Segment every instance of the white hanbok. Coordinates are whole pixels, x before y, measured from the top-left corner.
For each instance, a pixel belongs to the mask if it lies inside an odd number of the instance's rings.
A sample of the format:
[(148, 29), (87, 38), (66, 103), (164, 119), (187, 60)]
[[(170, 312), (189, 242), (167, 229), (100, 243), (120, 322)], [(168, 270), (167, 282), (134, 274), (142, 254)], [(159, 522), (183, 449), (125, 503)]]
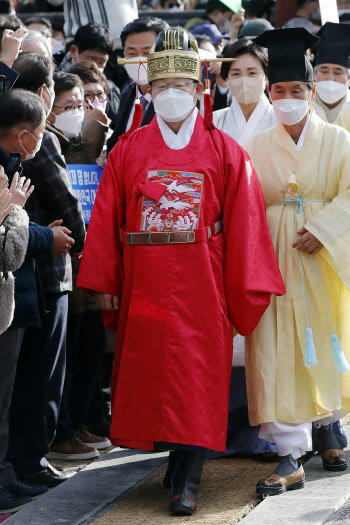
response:
[(213, 114), (214, 126), (228, 134), (242, 146), (256, 134), (264, 130), (275, 126), (277, 119), (272, 105), (268, 100), (264, 93), (249, 119), (246, 121), (244, 114), (238, 102), (234, 99), (230, 107), (216, 111)]
[[(238, 102), (234, 98), (230, 107), (213, 112), (214, 125), (219, 129), (223, 131), (233, 138), (241, 147), (256, 134), (264, 130), (275, 126), (277, 119), (272, 105), (268, 100), (264, 93), (247, 122)], [(244, 337), (237, 335), (234, 339), (233, 360), (232, 364), (236, 367), (244, 367), (245, 355), (245, 348)]]

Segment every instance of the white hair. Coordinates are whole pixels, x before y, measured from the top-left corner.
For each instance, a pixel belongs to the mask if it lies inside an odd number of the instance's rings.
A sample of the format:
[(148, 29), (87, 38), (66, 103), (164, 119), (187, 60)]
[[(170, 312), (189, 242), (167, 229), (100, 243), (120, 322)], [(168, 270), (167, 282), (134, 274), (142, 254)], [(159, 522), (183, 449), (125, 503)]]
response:
[(49, 43), (48, 39), (43, 36), (39, 31), (33, 30), (29, 30), (28, 34), (24, 41), (22, 47), (24, 52), (28, 44), (34, 43), (38, 42), (38, 41), (44, 45), (50, 57), (52, 56), (52, 50)]

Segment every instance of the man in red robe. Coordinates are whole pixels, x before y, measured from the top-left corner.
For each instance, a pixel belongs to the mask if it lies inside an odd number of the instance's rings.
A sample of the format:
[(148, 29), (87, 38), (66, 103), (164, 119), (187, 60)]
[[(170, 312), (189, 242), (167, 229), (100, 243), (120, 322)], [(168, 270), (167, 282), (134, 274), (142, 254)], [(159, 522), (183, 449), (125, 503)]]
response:
[(192, 514), (196, 507), (195, 496), (201, 475), (205, 449), (225, 450), (227, 425), (229, 388), (232, 363), (233, 327), (244, 336), (253, 331), (270, 302), (271, 294), (285, 294), (284, 285), (277, 265), (266, 219), (263, 195), (252, 163), (242, 148), (227, 135), (216, 129), (197, 112), (196, 103), (202, 94), (201, 65), (196, 42), (189, 40), (186, 32), (172, 30), (160, 33), (148, 60), (148, 77), (156, 115), (151, 124), (123, 137), (111, 152), (98, 190), (81, 265), (78, 286), (95, 295), (96, 301), (102, 310), (118, 313), (118, 337), (112, 385), (113, 400), (111, 438), (116, 445), (148, 450), (175, 449), (170, 511), (176, 514)]

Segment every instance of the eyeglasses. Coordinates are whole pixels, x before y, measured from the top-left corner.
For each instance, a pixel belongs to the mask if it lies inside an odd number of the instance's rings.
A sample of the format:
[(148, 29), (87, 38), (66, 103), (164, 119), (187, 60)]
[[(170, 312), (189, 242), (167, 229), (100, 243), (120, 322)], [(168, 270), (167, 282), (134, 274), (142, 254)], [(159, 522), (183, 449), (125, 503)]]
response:
[(162, 92), (170, 88), (178, 89), (183, 91), (187, 91), (188, 87), (196, 83), (195, 81), (184, 81), (178, 80), (180, 81), (176, 81), (174, 84), (170, 84), (163, 82), (153, 82), (152, 84), (152, 88), (158, 92)]
[(83, 105), (81, 104), (76, 106), (72, 105), (69, 105), (65, 107), (59, 106), (54, 104), (53, 107), (58, 107), (56, 108), (64, 109), (64, 111), (68, 111), (72, 110), (77, 109), (79, 110), (83, 108)]
[(104, 102), (107, 100), (107, 96), (105, 92), (101, 92), (97, 93), (86, 93), (84, 96), (85, 101), (92, 103), (94, 102), (95, 98), (97, 98), (99, 102), (103, 103)]

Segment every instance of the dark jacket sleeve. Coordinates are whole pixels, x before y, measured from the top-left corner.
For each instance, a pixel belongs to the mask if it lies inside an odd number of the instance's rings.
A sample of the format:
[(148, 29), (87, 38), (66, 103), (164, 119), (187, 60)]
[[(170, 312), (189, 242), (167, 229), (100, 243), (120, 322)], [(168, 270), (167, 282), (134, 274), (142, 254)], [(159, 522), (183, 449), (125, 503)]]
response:
[(47, 227), (41, 226), (35, 223), (31, 222), (29, 224), (29, 238), (27, 250), (26, 258), (31, 257), (36, 257), (51, 251), (54, 241), (54, 235), (51, 229)]
[(214, 96), (213, 107), (213, 111), (215, 111), (226, 108), (226, 107), (231, 106), (230, 105), (232, 101), (232, 96), (229, 90), (226, 93), (222, 94), (219, 89), (217, 85), (216, 87)]
[[(52, 133), (45, 131), (41, 149), (36, 155), (34, 159), (23, 162), (24, 175), (30, 178), (35, 187), (36, 198), (50, 213), (52, 220), (63, 219), (63, 225), (72, 231), (71, 237), (76, 241), (71, 251), (80, 252), (83, 248), (86, 234), (84, 221), (81, 206), (77, 197), (73, 192), (68, 176), (67, 167), (66, 163), (62, 155), (58, 139)], [(31, 203), (29, 199), (28, 204), (29, 215), (31, 218)]]
[(106, 110), (107, 115), (111, 120), (113, 122), (116, 120), (120, 103), (121, 93), (119, 88), (113, 82), (109, 80), (108, 83), (108, 90), (107, 88), (108, 96), (108, 100)]
[(4, 75), (6, 78), (6, 90), (11, 90), (16, 81), (19, 76), (19, 73), (18, 73), (14, 70), (2, 62), (0, 62), (0, 75)]

